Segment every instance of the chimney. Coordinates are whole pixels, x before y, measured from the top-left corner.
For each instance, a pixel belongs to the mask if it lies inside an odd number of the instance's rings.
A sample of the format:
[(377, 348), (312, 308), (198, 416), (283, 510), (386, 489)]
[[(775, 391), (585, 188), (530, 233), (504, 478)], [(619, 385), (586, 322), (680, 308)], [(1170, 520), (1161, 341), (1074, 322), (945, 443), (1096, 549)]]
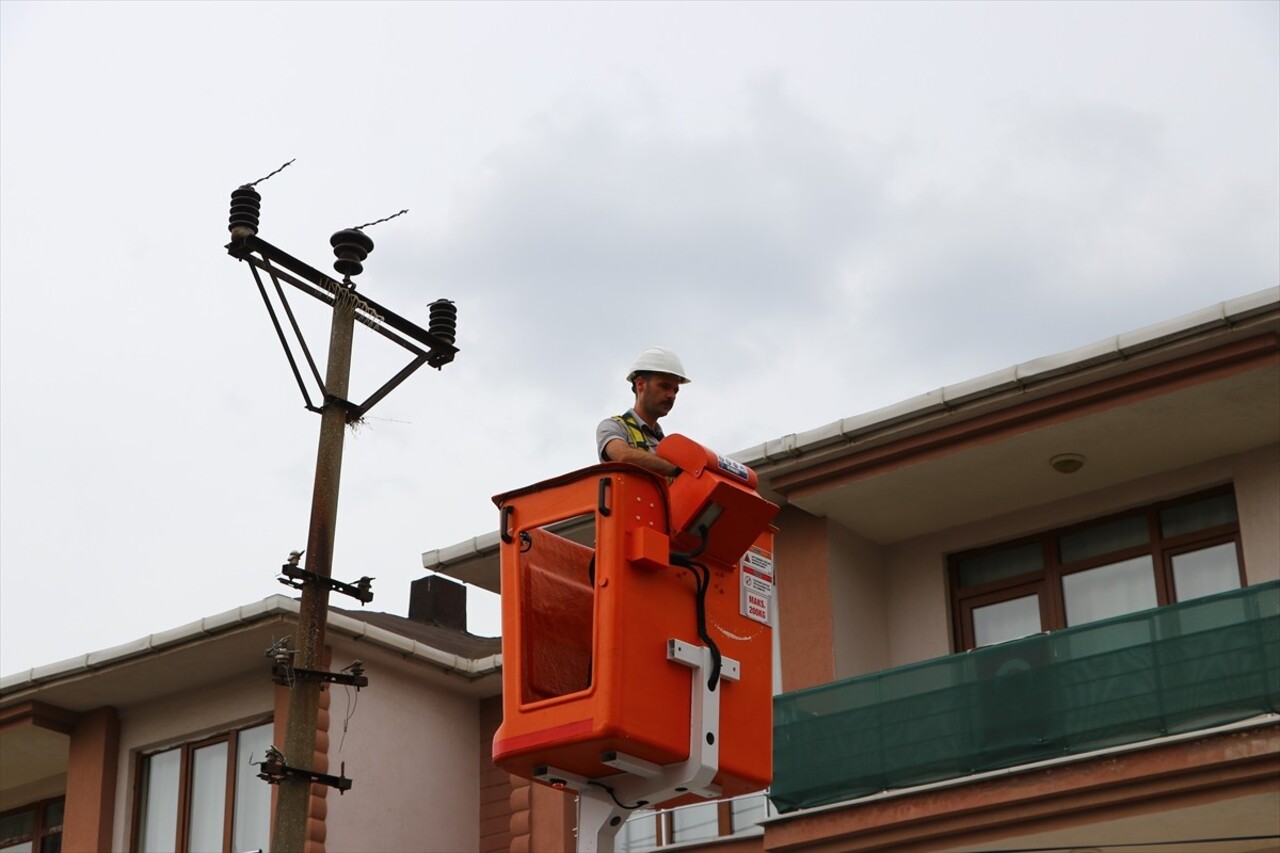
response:
[(412, 582), (411, 586), (408, 616), (411, 620), (465, 632), (467, 627), (466, 612), (466, 589), (464, 585), (439, 575), (431, 575)]

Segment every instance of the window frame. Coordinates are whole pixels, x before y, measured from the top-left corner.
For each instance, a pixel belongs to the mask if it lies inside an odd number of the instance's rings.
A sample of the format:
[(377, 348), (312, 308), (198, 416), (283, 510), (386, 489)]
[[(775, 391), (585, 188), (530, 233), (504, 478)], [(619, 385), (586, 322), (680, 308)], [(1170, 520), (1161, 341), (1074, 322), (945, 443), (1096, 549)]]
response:
[[(65, 794), (32, 802), (19, 807), (0, 812), (0, 818), (7, 817), (29, 811), (35, 812), (30, 833), (8, 838), (0, 839), (0, 843), (11, 846), (31, 841), (34, 853), (41, 853), (44, 839), (62, 834), (65, 823)], [(60, 801), (64, 806), (63, 822), (55, 826), (46, 826), (47, 809)]]
[[(645, 810), (645, 814), (628, 820), (650, 820), (654, 829), (654, 843), (652, 847), (632, 848), (619, 838), (618, 849), (623, 853), (636, 850), (655, 850), (672, 846), (692, 846), (717, 844), (733, 838), (740, 838), (756, 825), (736, 827), (733, 809), (734, 802), (761, 797), (764, 805), (765, 819), (776, 816), (777, 812), (769, 799), (767, 791), (760, 791), (729, 798), (690, 803), (679, 806)], [(674, 812), (696, 806), (714, 806), (716, 810), (717, 836), (697, 839), (680, 839), (675, 827)]]
[(1244, 565), (1244, 556), (1241, 538), (1237, 529), (1234, 535), (1224, 533), (1214, 536), (1165, 548), (1163, 556), (1163, 572), (1167, 577), (1171, 594), (1176, 591), (1176, 583), (1173, 568), (1174, 557), (1223, 544), (1233, 543), (1235, 547), (1236, 561), (1241, 589), (1246, 586), (1247, 582)]
[[(953, 627), (953, 641), (956, 652), (976, 649), (972, 614), (974, 609), (1036, 593), (1040, 594), (1041, 632), (1067, 628), (1065, 600), (1061, 581), (1064, 577), (1126, 560), (1150, 555), (1158, 607), (1177, 602), (1172, 562), (1176, 555), (1234, 541), (1240, 588), (1248, 584), (1240, 531), (1238, 503), (1235, 521), (1169, 537), (1163, 536), (1160, 525), (1161, 512), (1172, 507), (1193, 503), (1226, 494), (1234, 495), (1233, 485), (1226, 484), (1067, 525), (989, 545), (948, 555), (946, 561)], [(1145, 516), (1148, 538), (1146, 545), (1130, 546), (1064, 563), (1059, 545), (1061, 537), (1134, 516)], [(1025, 546), (1034, 542), (1041, 542), (1043, 557), (1040, 569), (968, 587), (959, 585), (962, 560), (1001, 550)]]
[[(967, 596), (964, 601), (958, 603), (958, 610), (960, 617), (958, 621), (963, 633), (962, 642), (965, 648), (976, 648), (976, 631), (972, 616), (975, 609), (1018, 599), (1034, 594), (1038, 596), (1038, 602), (1042, 626), (1049, 623), (1052, 617), (1054, 604), (1051, 604), (1048, 578), (1040, 578), (1019, 582), (1004, 588)], [(1044, 574), (1043, 570), (1035, 574)]]
[(189, 853), (192, 810), (191, 798), (193, 783), (194, 755), (200, 749), (221, 743), (227, 744), (227, 754), (223, 810), (222, 853), (235, 853), (231, 849), (234, 831), (237, 757), (240, 737), (243, 732), (273, 723), (273, 719), (269, 717), (244, 724), (223, 732), (180, 743), (138, 751), (135, 757), (129, 850), (137, 852), (141, 841), (143, 807), (146, 794), (144, 784), (148, 776), (145, 769), (146, 762), (154, 756), (176, 750), (180, 752), (178, 780), (176, 835), (172, 849), (177, 853)]

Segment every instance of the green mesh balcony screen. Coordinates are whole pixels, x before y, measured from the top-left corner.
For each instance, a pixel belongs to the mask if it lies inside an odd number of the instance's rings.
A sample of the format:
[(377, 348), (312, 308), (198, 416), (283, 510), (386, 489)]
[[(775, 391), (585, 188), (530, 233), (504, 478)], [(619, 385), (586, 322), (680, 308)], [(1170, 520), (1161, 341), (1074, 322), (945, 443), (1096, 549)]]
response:
[(783, 812), (860, 797), (883, 790), (910, 786), (1209, 727), (1280, 710), (1280, 582), (1274, 582), (1010, 642), (774, 697), (774, 803)]

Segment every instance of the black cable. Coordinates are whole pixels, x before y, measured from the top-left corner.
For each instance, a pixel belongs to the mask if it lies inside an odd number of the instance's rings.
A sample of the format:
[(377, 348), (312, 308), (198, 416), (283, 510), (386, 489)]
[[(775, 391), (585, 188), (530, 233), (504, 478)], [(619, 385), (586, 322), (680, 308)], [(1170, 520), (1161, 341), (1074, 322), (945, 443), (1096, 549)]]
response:
[(671, 554), (672, 563), (680, 563), (686, 561), (690, 561), (695, 557), (699, 556), (706, 548), (708, 543), (707, 526), (703, 525), (698, 528), (697, 535), (699, 536), (698, 545), (693, 551), (686, 553), (675, 552)]
[[(716, 690), (722, 669), (722, 654), (707, 630), (706, 609), (706, 599), (710, 582), (710, 570), (703, 564), (686, 558), (682, 555), (673, 554), (671, 558), (672, 564), (689, 570), (695, 577), (697, 634), (711, 652), (712, 666), (707, 686), (710, 691)], [(699, 568), (703, 574), (698, 573)]]
[[(706, 549), (709, 540), (707, 527), (703, 525), (698, 528), (698, 545), (693, 551), (686, 553), (671, 553), (670, 558), (671, 563), (691, 571), (695, 578), (697, 631), (698, 635), (710, 650), (712, 658), (712, 668), (708, 681), (708, 689), (712, 691), (716, 690), (722, 669), (722, 655), (717, 645), (710, 636), (706, 626), (706, 597), (709, 590), (711, 572), (705, 565), (693, 559)], [(696, 569), (701, 569), (702, 575), (697, 574)]]
[(598, 781), (592, 780), (587, 780), (587, 784), (602, 788), (607, 791), (614, 803), (620, 808), (631, 810), (642, 808), (649, 805), (649, 801), (639, 799), (635, 805), (628, 805), (621, 802), (614, 791), (613, 787)]

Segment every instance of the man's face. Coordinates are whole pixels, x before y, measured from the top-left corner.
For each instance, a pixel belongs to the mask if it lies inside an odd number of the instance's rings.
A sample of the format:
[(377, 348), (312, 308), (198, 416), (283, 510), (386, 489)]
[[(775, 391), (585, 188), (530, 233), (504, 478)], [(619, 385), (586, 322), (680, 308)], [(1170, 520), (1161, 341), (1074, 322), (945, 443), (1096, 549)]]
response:
[(664, 373), (655, 373), (637, 377), (636, 383), (637, 395), (637, 411), (657, 419), (668, 414), (673, 406), (680, 387), (679, 379), (673, 375)]

